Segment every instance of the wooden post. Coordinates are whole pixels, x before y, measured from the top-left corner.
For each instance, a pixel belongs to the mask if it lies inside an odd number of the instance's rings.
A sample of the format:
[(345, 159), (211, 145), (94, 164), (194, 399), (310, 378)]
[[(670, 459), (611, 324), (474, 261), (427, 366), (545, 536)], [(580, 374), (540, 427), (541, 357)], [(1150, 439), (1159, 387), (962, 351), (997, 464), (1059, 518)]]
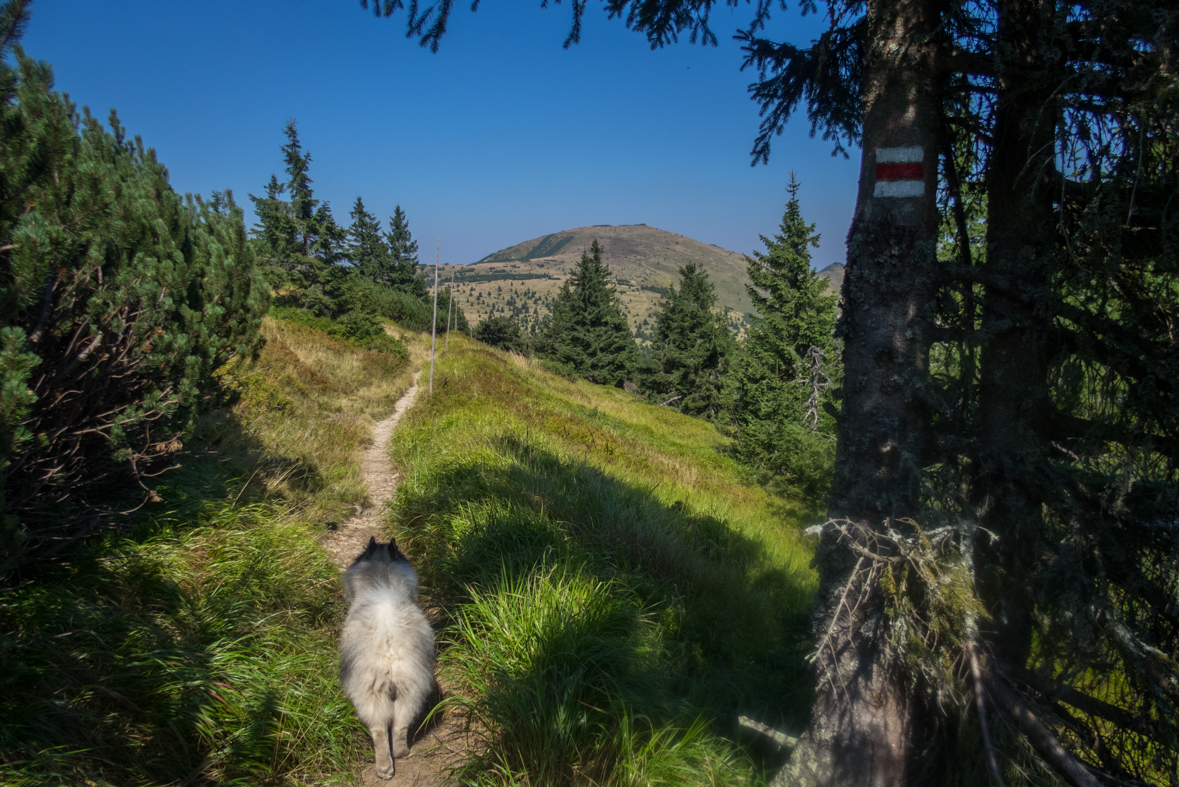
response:
[(436, 334), (437, 301), (438, 295), (438, 277), (440, 253), (440, 238), (437, 239), (434, 290), (432, 327), (431, 356), (429, 387), (429, 391), (432, 395), (433, 389), (434, 370), (435, 358)]
[(455, 272), (456, 268), (452, 268), (452, 274), (451, 287), (448, 294), (448, 322), (445, 349), (448, 350), (449, 344), (449, 336), (451, 325), (451, 314), (453, 310), (454, 290)]

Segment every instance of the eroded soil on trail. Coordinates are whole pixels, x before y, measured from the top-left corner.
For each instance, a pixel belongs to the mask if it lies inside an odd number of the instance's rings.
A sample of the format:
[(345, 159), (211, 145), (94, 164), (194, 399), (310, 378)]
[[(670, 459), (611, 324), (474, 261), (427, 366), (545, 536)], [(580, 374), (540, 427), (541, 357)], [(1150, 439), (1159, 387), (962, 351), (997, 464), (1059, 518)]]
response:
[[(369, 490), (370, 504), (327, 534), (322, 543), (341, 572), (363, 551), (371, 536), (383, 541), (381, 515), (385, 504), (393, 500), (399, 479), (387, 455), (388, 442), (399, 420), (412, 405), (418, 392), (419, 372), (412, 385), (396, 404), (392, 414), (374, 426), (373, 443), (366, 451), (361, 462), (362, 477)], [(477, 743), (458, 714), (438, 710), (428, 724), (411, 735), (409, 757), (395, 760), (395, 776), (387, 781), (376, 777), (372, 752), (368, 751), (366, 764), (360, 774), (363, 787), (438, 787), (460, 784), (448, 778), (448, 773)], [(440, 683), (425, 712), (432, 710), (449, 692), (445, 683)], [(427, 616), (436, 629), (439, 625), (440, 611), (426, 607)]]

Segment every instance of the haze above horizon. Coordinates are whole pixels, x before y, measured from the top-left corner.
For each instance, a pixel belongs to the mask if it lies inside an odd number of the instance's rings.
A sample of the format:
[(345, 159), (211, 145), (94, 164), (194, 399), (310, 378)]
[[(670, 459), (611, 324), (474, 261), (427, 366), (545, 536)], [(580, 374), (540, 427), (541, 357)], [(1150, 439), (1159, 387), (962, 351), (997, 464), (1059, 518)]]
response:
[[(399, 203), (406, 212), (423, 262), (433, 262), (435, 239), (441, 238), (443, 263), (469, 263), (528, 239), (580, 226), (645, 224), (745, 254), (763, 248), (757, 236), (777, 232), (791, 170), (799, 174), (804, 215), (822, 235), (821, 247), (812, 252), (815, 269), (844, 260), (844, 240), (854, 207), (859, 158), (831, 157), (831, 144), (809, 136), (809, 124), (801, 111), (774, 142), (769, 164), (750, 167), (749, 152), (759, 124), (758, 109), (746, 92), (756, 73), (740, 71), (741, 53), (731, 34), (748, 22), (748, 10), (717, 9), (713, 22), (718, 48), (682, 43), (652, 52), (644, 38), (587, 4), (581, 43), (562, 50), (572, 16), (568, 4), (482, 2), (477, 13), (457, 7), (437, 55), (405, 38), (405, 14), (379, 21), (356, 0), (211, 0), (195, 5), (142, 0), (36, 0), (23, 44), (30, 55), (53, 64), (57, 88), (104, 120), (113, 106), (131, 135), (139, 134), (169, 168), (174, 189), (205, 194), (229, 187), (254, 224), (248, 193), (261, 194), (272, 172), (282, 177), (282, 124), (295, 116), (318, 198), (328, 200), (343, 225), (357, 195), (384, 223)], [(766, 33), (770, 39), (805, 45), (822, 30), (822, 16), (802, 17), (793, 9), (776, 13)]]

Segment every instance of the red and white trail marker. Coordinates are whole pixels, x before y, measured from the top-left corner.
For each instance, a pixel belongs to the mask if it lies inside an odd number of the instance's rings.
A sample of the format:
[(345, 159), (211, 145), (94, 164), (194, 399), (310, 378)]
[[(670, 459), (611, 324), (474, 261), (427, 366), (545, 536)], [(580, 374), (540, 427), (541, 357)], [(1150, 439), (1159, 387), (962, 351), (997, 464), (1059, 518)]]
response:
[(923, 148), (919, 146), (884, 148), (876, 148), (875, 184), (874, 197), (910, 198), (923, 196), (925, 190), (923, 161), (924, 157)]

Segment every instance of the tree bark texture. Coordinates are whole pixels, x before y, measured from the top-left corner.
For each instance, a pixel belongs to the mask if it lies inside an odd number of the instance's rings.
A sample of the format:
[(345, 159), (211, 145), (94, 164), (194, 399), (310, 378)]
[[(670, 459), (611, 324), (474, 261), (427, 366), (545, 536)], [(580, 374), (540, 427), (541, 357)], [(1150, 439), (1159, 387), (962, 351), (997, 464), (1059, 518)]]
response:
[[(848, 261), (842, 296), (845, 376), (830, 517), (854, 521), (866, 536), (883, 528), (885, 522), (915, 515), (919, 506), (922, 453), (929, 437), (927, 387), (929, 350), (938, 276), (935, 247), (938, 219), (935, 200), (940, 128), (940, 86), (936, 65), (939, 45), (939, 4), (931, 0), (875, 0), (869, 4), (863, 88), (864, 116), (861, 173), (856, 211), (848, 239)], [(811, 720), (785, 769), (778, 775), (774, 785), (883, 787), (911, 782), (916, 705), (887, 645), (887, 622), (877, 576), (847, 540), (826, 529), (815, 558), (821, 582), (814, 612), (818, 685)]]

